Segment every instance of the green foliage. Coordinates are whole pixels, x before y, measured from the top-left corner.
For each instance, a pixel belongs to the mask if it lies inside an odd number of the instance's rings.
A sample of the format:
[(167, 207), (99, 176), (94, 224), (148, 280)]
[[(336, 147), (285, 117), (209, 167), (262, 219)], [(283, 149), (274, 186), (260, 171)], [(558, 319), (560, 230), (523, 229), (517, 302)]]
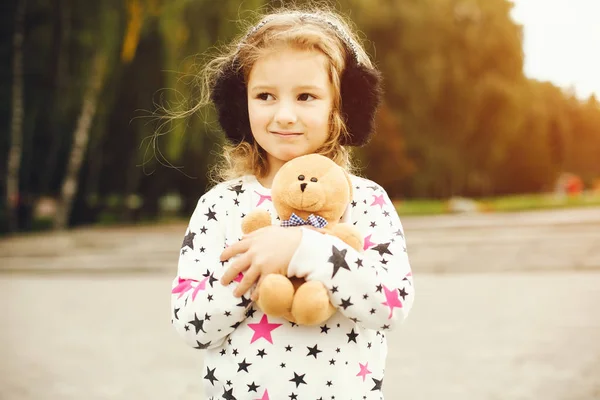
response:
[[(356, 152), (365, 175), (381, 183), (395, 199), (425, 198), (442, 199), (452, 196), (484, 197), (551, 191), (562, 171), (578, 174), (589, 187), (600, 177), (600, 105), (595, 97), (581, 100), (547, 82), (539, 82), (523, 76), (522, 29), (510, 19), (511, 3), (507, 0), (341, 0), (336, 6), (353, 20), (385, 78), (385, 100), (377, 119), (378, 135), (367, 147)], [(223, 142), (211, 108), (166, 127), (155, 143), (145, 140), (156, 132), (155, 120), (145, 117), (159, 105), (183, 112), (198, 102), (197, 76), (204, 60), (241, 31), (240, 19), (252, 18), (266, 4), (279, 6), (287, 1), (138, 0), (90, 2), (79, 0), (41, 0), (27, 3), (25, 53), (25, 114), (23, 163), (21, 172), (22, 214), (30, 219), (38, 196), (57, 194), (64, 175), (75, 123), (82, 106), (82, 97), (96, 52), (105, 52), (108, 68), (83, 168), (72, 222), (76, 224), (103, 221), (151, 220), (160, 214), (159, 197), (172, 192), (182, 196), (182, 214), (188, 214), (208, 185), (207, 170)], [(11, 41), (2, 42), (0, 70), (5, 77), (0, 88), (0, 116), (10, 121)], [(120, 203), (111, 208), (104, 203), (110, 193), (124, 199), (137, 192), (145, 201), (134, 211)], [(12, 35), (14, 2), (2, 16), (4, 38)], [(431, 212), (443, 212), (442, 202), (430, 201), (414, 207)], [(0, 152), (4, 160), (9, 146), (7, 135), (1, 135)], [(534, 206), (544, 207), (543, 202), (531, 201)], [(8, 121), (1, 129), (7, 133)]]

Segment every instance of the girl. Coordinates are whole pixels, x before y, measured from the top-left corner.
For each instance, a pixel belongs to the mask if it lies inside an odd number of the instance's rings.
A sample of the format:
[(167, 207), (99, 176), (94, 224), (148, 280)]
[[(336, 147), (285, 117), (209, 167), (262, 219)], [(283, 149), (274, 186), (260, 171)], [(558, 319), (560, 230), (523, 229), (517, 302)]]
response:
[[(270, 400), (294, 399), (301, 400), (328, 399), (348, 400), (381, 399), (387, 350), (386, 334), (405, 319), (413, 303), (414, 291), (402, 226), (392, 203), (383, 189), (372, 181), (352, 175), (354, 198), (346, 211), (346, 221), (352, 221), (364, 237), (364, 252), (357, 252), (335, 237), (322, 234), (307, 227), (281, 227), (274, 217), (274, 225), (242, 237), (241, 220), (252, 208), (264, 208), (275, 216), (270, 197), (270, 186), (275, 174), (284, 163), (298, 156), (318, 152), (349, 168), (348, 146), (359, 146), (367, 142), (372, 130), (373, 117), (379, 101), (380, 76), (348, 27), (332, 12), (287, 12), (269, 14), (234, 45), (230, 53), (208, 63), (206, 87), (219, 115), (219, 122), (232, 145), (225, 150), (224, 180), (201, 197), (189, 223), (181, 249), (177, 276), (172, 287), (172, 321), (176, 330), (189, 345), (205, 351), (202, 377), (207, 399)], [(263, 314), (253, 303), (252, 296), (262, 275), (274, 272), (323, 282), (338, 312), (321, 326), (301, 326)]]

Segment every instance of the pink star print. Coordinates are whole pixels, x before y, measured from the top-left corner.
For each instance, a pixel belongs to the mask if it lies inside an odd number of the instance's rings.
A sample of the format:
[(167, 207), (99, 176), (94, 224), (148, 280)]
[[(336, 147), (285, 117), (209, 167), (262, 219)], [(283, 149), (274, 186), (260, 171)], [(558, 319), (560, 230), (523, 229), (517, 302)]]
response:
[(399, 294), (397, 290), (396, 289), (392, 290), (390, 290), (385, 286), (383, 286), (385, 293), (386, 298), (387, 302), (381, 303), (390, 307), (390, 314), (388, 318), (389, 319), (391, 319), (393, 314), (393, 309), (396, 308), (402, 308), (402, 304), (399, 298)]
[(378, 196), (374, 195), (374, 200), (372, 204), (370, 205), (372, 206), (379, 205), (381, 209), (386, 203), (384, 199), (384, 195), (382, 194)]
[(255, 191), (256, 194), (260, 197), (258, 202), (256, 206), (260, 206), (263, 202), (267, 200), (272, 201), (272, 197), (269, 195), (263, 195)]
[(198, 291), (205, 290), (206, 286), (206, 282), (208, 279), (208, 277), (204, 279), (197, 285), (192, 294), (192, 300), (195, 300), (196, 294), (197, 296)]
[(367, 250), (367, 249), (375, 244), (375, 243), (370, 240), (372, 235), (371, 233), (370, 235), (366, 236), (364, 240), (364, 243), (363, 250)]
[(172, 293), (175, 294), (175, 293), (179, 293), (178, 299), (179, 298), (180, 298), (188, 291), (192, 288), (192, 284), (190, 284), (194, 281), (190, 279), (184, 279), (178, 278), (178, 285), (172, 289)]
[(260, 399), (254, 399), (257, 400), (270, 400), (268, 393), (268, 392), (265, 388), (265, 391), (263, 395)]
[(360, 363), (359, 364), (360, 368), (360, 372), (355, 376), (362, 376), (364, 383), (367, 374), (371, 374), (372, 373), (369, 369), (368, 371), (368, 362), (364, 365)]
[(265, 339), (273, 345), (271, 334), (271, 330), (272, 331), (283, 324), (279, 324), (269, 323), (268, 320), (267, 315), (263, 315), (261, 319), (260, 323), (249, 323), (248, 325), (253, 331), (254, 329), (254, 334), (251, 340), (251, 344), (252, 343), (261, 338)]
[(239, 283), (240, 282), (241, 282), (244, 276), (241, 272), (240, 272), (234, 280), (234, 281)]

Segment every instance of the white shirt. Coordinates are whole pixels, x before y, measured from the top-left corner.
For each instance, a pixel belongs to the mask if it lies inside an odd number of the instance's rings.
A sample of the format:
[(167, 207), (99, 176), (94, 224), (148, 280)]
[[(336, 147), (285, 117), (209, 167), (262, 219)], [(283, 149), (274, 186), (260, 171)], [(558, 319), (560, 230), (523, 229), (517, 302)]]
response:
[(393, 329), (407, 317), (414, 300), (413, 281), (401, 222), (387, 194), (380, 186), (369, 180), (352, 175), (354, 196), (343, 219), (355, 225), (364, 237), (364, 250), (359, 253), (337, 238), (308, 229), (302, 229), (302, 239), (288, 267), (288, 276), (303, 276), (308, 280), (320, 280), (328, 288), (331, 302), (338, 308), (337, 313), (320, 326), (299, 326), (283, 319), (266, 316), (250, 300), (252, 289), (241, 298), (233, 297), (233, 291), (238, 282), (223, 287), (219, 280), (231, 261), (220, 263), (219, 257), (224, 248), (241, 239), (241, 218), (256, 208), (265, 208), (271, 213), (274, 224), (279, 224), (270, 197), (270, 190), (265, 188), (252, 175), (216, 185), (201, 198), (191, 218), (181, 248), (177, 276), (174, 280), (172, 294), (172, 322), (175, 329), (190, 346), (205, 351), (203, 377), (206, 399), (245, 400), (331, 400), (383, 400), (382, 388), (387, 351), (386, 332)]

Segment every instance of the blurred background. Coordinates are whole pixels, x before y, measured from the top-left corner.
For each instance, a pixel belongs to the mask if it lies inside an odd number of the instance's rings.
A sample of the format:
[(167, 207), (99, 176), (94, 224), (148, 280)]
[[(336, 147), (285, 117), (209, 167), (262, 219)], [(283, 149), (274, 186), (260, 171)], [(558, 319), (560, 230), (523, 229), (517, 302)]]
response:
[[(381, 183), (404, 214), (443, 213), (455, 208), (516, 209), (600, 203), (597, 193), (600, 189), (600, 152), (599, 55), (598, 7), (593, 1), (487, 0), (341, 0), (333, 5), (353, 20), (385, 78), (385, 101), (377, 117), (378, 133), (370, 145), (355, 154), (364, 175)], [(0, 160), (0, 188), (5, 195), (0, 202), (0, 232), (41, 230), (91, 224), (136, 223), (187, 217), (209, 184), (207, 173), (223, 140), (211, 109), (177, 122), (161, 126), (154, 114), (161, 105), (174, 109), (192, 106), (199, 95), (194, 75), (215, 46), (240, 34), (239, 20), (256, 19), (255, 10), (285, 2), (258, 0), (106, 0), (94, 2), (79, 0), (11, 0), (3, 3), (0, 52)]]
[[(387, 399), (443, 400), (600, 400), (600, 139), (600, 2), (591, 0), (338, 0), (333, 6), (353, 20), (385, 78), (385, 100), (377, 117), (378, 135), (355, 155), (364, 175), (382, 184), (394, 201), (404, 226), (416, 290), (416, 301), (404, 326), (386, 335), (390, 347), (383, 390)], [(223, 142), (212, 109), (162, 127), (155, 113), (158, 108), (187, 109), (199, 98), (195, 75), (213, 47), (241, 33), (239, 20), (255, 20), (257, 10), (283, 2), (260, 0), (5, 0), (0, 7), (0, 193), (0, 300), (3, 322), (0, 331), (0, 400), (67, 400), (202, 399), (205, 371), (201, 353), (186, 346), (171, 327), (170, 295), (182, 241), (193, 208), (210, 183), (207, 175)]]

